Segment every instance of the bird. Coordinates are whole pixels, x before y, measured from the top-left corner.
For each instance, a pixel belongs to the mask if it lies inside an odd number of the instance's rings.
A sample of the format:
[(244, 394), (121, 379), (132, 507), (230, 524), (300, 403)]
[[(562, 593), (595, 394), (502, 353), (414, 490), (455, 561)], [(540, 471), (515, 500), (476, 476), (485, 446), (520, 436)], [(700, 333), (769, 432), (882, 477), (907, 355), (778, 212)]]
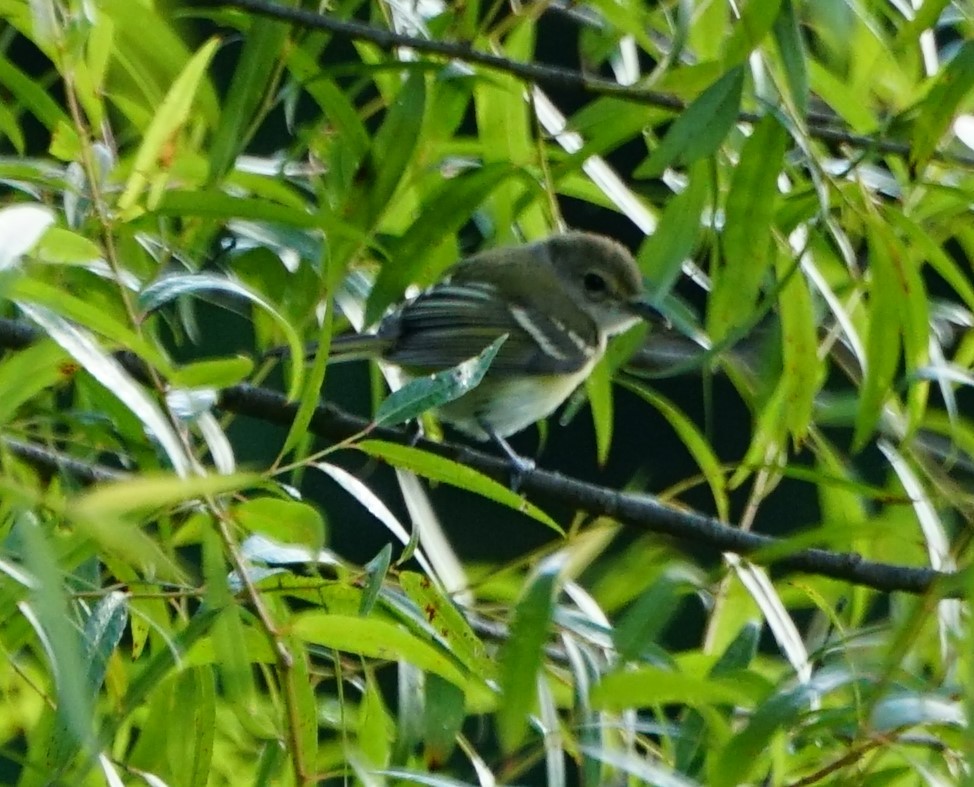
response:
[(506, 336), (479, 385), (436, 409), (437, 418), (476, 440), (494, 440), (520, 471), (534, 467), (512, 449), (505, 438), (550, 415), (586, 379), (605, 352), (609, 338), (658, 315), (646, 298), (641, 272), (631, 253), (620, 243), (603, 235), (573, 230), (530, 243), (486, 250), (458, 261), (434, 285), (393, 308), (372, 331), (339, 335), (332, 340), (330, 362), (369, 357), (396, 368), (406, 381), (449, 369), (477, 355), (502, 336)]

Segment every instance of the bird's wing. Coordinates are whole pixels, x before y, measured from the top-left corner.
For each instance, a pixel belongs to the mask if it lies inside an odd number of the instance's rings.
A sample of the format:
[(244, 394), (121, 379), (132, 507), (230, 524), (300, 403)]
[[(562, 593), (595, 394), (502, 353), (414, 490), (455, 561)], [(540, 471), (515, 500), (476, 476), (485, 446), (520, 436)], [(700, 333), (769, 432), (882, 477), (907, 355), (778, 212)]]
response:
[(510, 304), (490, 284), (446, 282), (435, 286), (404, 306), (384, 321), (378, 333), (389, 343), (382, 357), (396, 364), (419, 371), (435, 371), (455, 365), (477, 354), (502, 335), (509, 335), (491, 365), (491, 374), (525, 374), (540, 375), (576, 372), (583, 368), (599, 349), (598, 338), (594, 324), (584, 335), (570, 330), (553, 318), (532, 306)]

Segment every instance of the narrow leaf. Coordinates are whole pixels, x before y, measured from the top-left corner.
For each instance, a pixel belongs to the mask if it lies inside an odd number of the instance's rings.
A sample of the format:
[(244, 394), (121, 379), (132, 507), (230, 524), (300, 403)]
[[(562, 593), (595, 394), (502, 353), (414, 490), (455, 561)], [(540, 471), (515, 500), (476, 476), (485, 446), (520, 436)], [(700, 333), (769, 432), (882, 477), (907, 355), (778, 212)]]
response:
[(398, 467), (406, 469), (431, 480), (449, 484), (483, 496), (489, 499), (525, 514), (561, 533), (561, 529), (550, 516), (509, 489), (475, 470), (419, 449), (376, 440), (366, 440), (355, 444), (355, 448)]
[(652, 284), (652, 296), (654, 303), (660, 303), (670, 291), (680, 276), (684, 262), (690, 258), (696, 246), (701, 229), (701, 219), (709, 191), (710, 174), (707, 167), (699, 163), (690, 168), (688, 184), (685, 189), (667, 202), (656, 229), (646, 240), (639, 251), (638, 258), (640, 268)]
[(467, 680), (447, 655), (394, 624), (373, 616), (365, 618), (354, 616), (334, 615), (318, 611), (308, 611), (297, 615), (292, 619), (291, 634), (305, 641), (366, 657), (388, 659), (403, 659), (424, 669), (435, 673), (458, 686), (465, 687)]
[[(210, 150), (210, 162), (209, 183), (217, 183), (232, 166), (238, 154), (247, 143), (256, 110), (270, 85), (270, 81), (274, 75), (288, 32), (287, 24), (253, 16), (221, 113), (219, 123), (214, 132)], [(282, 7), (292, 6), (294, 2), (283, 2)]]
[(866, 350), (867, 360), (856, 419), (853, 446), (855, 450), (860, 450), (871, 436), (888, 398), (892, 393), (892, 385), (900, 359), (902, 344), (902, 323), (901, 300), (894, 270), (889, 241), (878, 222), (871, 222), (867, 236), (870, 254), (870, 319)]
[(497, 726), (502, 749), (506, 752), (511, 753), (524, 741), (528, 728), (528, 720), (537, 703), (537, 682), (543, 661), (543, 648), (546, 641), (553, 611), (555, 590), (560, 566), (552, 560), (532, 580), (514, 609), (509, 636), (502, 647), (500, 659), (500, 680), (502, 700), (497, 712)]
[(118, 201), (118, 207), (122, 212), (132, 209), (154, 174), (159, 171), (164, 147), (171, 142), (173, 136), (189, 119), (195, 98), (210, 62), (219, 44), (218, 39), (210, 39), (191, 59), (172, 85), (146, 132), (133, 162), (131, 174)]
[(737, 119), (743, 88), (745, 72), (743, 66), (734, 66), (696, 98), (675, 120), (647, 161), (637, 167), (633, 174), (637, 178), (656, 178), (670, 165), (687, 165), (716, 151)]
[(773, 214), (778, 194), (777, 181), (788, 137), (774, 116), (766, 116), (756, 127), (744, 146), (733, 176), (727, 199), (725, 225), (722, 237), (722, 265), (717, 274), (708, 305), (708, 327), (715, 342), (725, 337), (731, 329), (744, 325), (752, 313), (771, 261)]
[(479, 385), (501, 346), (507, 338), (505, 334), (486, 347), (481, 353), (453, 367), (407, 383), (387, 397), (379, 407), (373, 422), (377, 426), (392, 426), (415, 418), (429, 410), (441, 406), (462, 396)]
[(936, 82), (919, 108), (912, 138), (911, 161), (914, 165), (923, 166), (936, 149), (941, 139), (950, 126), (962, 100), (967, 96), (974, 85), (974, 41), (968, 40), (960, 47), (946, 66), (936, 78)]

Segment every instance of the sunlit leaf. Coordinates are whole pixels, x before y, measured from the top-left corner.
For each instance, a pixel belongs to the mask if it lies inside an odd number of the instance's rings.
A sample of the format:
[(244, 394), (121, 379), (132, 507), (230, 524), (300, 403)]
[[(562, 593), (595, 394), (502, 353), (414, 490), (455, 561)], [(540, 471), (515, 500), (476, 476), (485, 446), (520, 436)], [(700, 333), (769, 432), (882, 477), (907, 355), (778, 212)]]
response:
[(119, 210), (126, 211), (132, 209), (155, 173), (159, 171), (164, 146), (171, 143), (172, 137), (189, 118), (200, 83), (205, 77), (205, 71), (219, 44), (216, 39), (211, 39), (196, 53), (173, 84), (146, 132), (133, 163), (132, 172), (118, 200)]

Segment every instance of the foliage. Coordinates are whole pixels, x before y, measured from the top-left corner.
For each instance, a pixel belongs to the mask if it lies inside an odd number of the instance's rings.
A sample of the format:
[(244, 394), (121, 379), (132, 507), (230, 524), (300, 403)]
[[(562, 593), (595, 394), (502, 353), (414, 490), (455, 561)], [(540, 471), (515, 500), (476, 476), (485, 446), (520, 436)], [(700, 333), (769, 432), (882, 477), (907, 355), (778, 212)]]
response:
[[(664, 490), (634, 465), (619, 486), (706, 508), (747, 530), (769, 509), (794, 515), (780, 553), (811, 544), (876, 560), (951, 571), (968, 563), (971, 506), (974, 194), (974, 18), (964, 2), (765, 0), (660, 3), (334, 3), (328, 14), (372, 24), (373, 40), (283, 22), (236, 6), (111, 0), (0, 0), (0, 286), (3, 314), (44, 334), (25, 348), (6, 335), (0, 366), (0, 779), (17, 784), (581, 783), (586, 784), (949, 784), (969, 776), (972, 652), (966, 576), (917, 598), (811, 575), (778, 578), (732, 554), (712, 573), (669, 541), (539, 506), (467, 466), (363, 431), (338, 443), (316, 444), (308, 431), (324, 383), (330, 336), (376, 318), (412, 284), (427, 285), (470, 249), (542, 237), (564, 225), (566, 215), (612, 217), (632, 241), (657, 301), (675, 327), (713, 349), (684, 355), (680, 368), (725, 373), (751, 415), (747, 446), (732, 455), (646, 375), (644, 334), (623, 335), (587, 387), (599, 456), (605, 461), (615, 436), (643, 436), (651, 416), (666, 422), (698, 469)], [(502, 563), (461, 561), (441, 536), (433, 508), (448, 486), (493, 501), (489, 513), (457, 524), (487, 528), (512, 518), (546, 545)], [(297, 358), (311, 339), (322, 349), (277, 381), (297, 407), (288, 432), (261, 438), (218, 404), (225, 388), (274, 379), (265, 351), (283, 345)], [(329, 548), (342, 527), (383, 528), (389, 544), (363, 566)], [(451, 395), (436, 380), (400, 394), (375, 417), (391, 424)], [(553, 42), (573, 78), (519, 73)], [(361, 472), (363, 461), (395, 466), (411, 528), (391, 490)], [(614, 424), (613, 373), (641, 397), (642, 410)], [(814, 493), (818, 510), (806, 520), (781, 496), (790, 482)], [(771, 336), (758, 357), (740, 340), (758, 330)], [(383, 45), (388, 28), (417, 38), (415, 47)], [(465, 52), (493, 53), (512, 68), (478, 65)], [(452, 58), (423, 49), (425, 40), (456, 44)], [(337, 515), (350, 499), (369, 516)], [(717, 422), (734, 408), (713, 402)], [(327, 478), (328, 495), (305, 491)]]

